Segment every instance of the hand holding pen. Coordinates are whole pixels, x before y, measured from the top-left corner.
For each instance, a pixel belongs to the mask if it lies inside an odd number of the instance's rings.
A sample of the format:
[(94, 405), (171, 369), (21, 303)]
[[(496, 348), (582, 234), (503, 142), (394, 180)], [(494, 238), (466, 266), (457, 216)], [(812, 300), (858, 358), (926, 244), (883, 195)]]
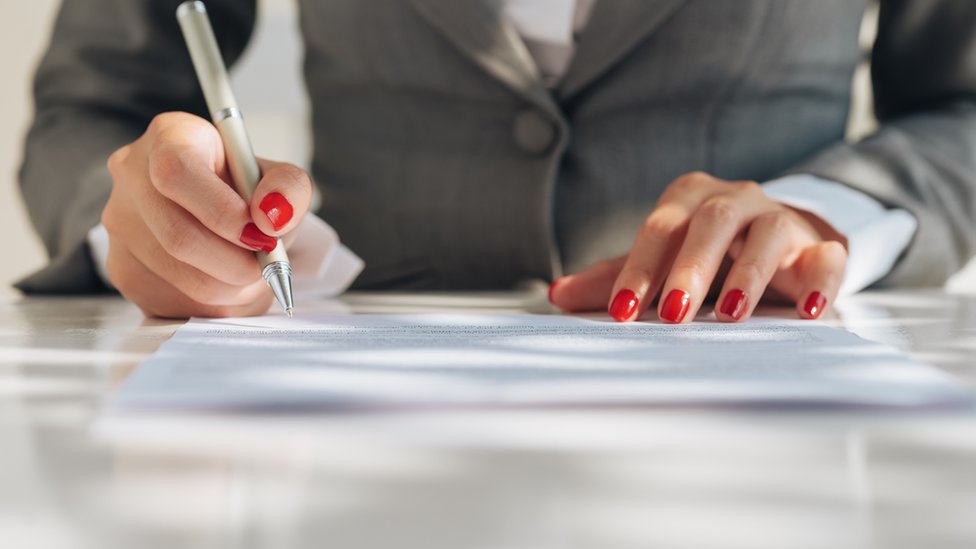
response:
[(107, 273), (115, 288), (150, 316), (181, 318), (191, 316), (245, 316), (265, 313), (274, 300), (255, 254), (282, 248), (276, 238), (287, 240), (309, 208), (313, 186), (307, 172), (288, 164), (259, 161), (261, 175), (249, 202), (234, 187), (231, 158), (216, 126), (192, 114), (176, 112), (158, 115), (140, 138), (116, 151), (108, 161), (114, 185), (102, 217), (110, 239)]

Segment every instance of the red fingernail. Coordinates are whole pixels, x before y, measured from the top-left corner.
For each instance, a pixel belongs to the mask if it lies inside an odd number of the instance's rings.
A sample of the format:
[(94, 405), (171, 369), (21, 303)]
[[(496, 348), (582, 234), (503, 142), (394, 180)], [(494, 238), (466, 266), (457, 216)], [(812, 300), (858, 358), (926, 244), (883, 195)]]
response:
[(682, 290), (674, 289), (667, 296), (661, 310), (661, 318), (666, 321), (674, 323), (680, 323), (684, 318), (688, 311), (690, 303), (690, 297), (688, 293)]
[(629, 319), (637, 310), (639, 302), (635, 293), (627, 289), (619, 291), (613, 300), (609, 308), (609, 314), (619, 322), (623, 322)]
[(815, 291), (810, 294), (806, 300), (803, 309), (810, 318), (815, 319), (821, 315), (827, 303), (827, 298), (821, 292)]
[(734, 289), (727, 293), (720, 308), (721, 313), (737, 321), (741, 319), (747, 307), (748, 300), (746, 295), (742, 290)]
[(293, 217), (293, 207), (281, 193), (273, 192), (265, 196), (259, 205), (259, 207), (267, 216), (275, 230), (279, 230), (285, 226)]
[(266, 252), (274, 250), (277, 245), (277, 241), (274, 237), (264, 234), (254, 223), (250, 223), (245, 226), (240, 237), (240, 241), (246, 245), (254, 249)]
[(550, 285), (548, 291), (548, 299), (550, 303), (553, 303), (553, 294), (557, 286), (564, 280), (560, 278), (553, 281)]

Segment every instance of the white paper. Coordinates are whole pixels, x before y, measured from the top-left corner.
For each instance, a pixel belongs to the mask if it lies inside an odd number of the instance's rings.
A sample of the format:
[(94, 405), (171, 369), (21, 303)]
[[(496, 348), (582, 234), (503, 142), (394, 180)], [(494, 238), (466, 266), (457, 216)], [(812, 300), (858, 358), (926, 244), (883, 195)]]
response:
[(241, 319), (191, 320), (136, 371), (113, 398), (113, 406), (160, 410), (213, 409), (428, 407), (482, 405), (618, 405), (841, 404), (862, 406), (917, 406), (969, 402), (969, 393), (938, 369), (916, 362), (890, 347), (866, 341), (853, 334), (810, 321), (755, 319), (738, 325), (703, 322), (679, 326), (650, 323), (620, 323), (566, 316), (425, 314), (421, 315), (319, 315), (290, 319), (274, 316)]

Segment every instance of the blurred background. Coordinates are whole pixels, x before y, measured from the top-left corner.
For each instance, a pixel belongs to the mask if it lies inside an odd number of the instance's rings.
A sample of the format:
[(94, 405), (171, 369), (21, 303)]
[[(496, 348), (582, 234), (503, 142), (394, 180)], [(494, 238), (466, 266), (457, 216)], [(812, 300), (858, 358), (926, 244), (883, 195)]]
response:
[[(0, 73), (6, 80), (0, 88), (0, 233), (7, 236), (7, 261), (0, 263), (0, 293), (9, 293), (11, 282), (44, 265), (45, 257), (40, 244), (31, 229), (17, 190), (17, 175), (22, 149), (22, 141), (31, 117), (30, 85), (35, 66), (49, 38), (51, 25), (61, 0), (32, 0), (28, 2), (3, 1), (0, 10)], [(239, 100), (245, 112), (258, 155), (306, 166), (308, 161), (307, 101), (301, 79), (301, 46), (297, 28), (296, 9), (293, 0), (259, 0), (260, 16), (256, 33), (244, 57), (233, 73)], [(855, 97), (850, 129), (851, 138), (870, 132), (874, 126), (870, 114), (870, 90), (867, 67), (862, 67), (855, 79)], [(948, 284), (952, 290), (976, 294), (976, 261)], [(873, 40), (874, 10), (870, 10), (865, 20), (862, 41), (867, 48)]]

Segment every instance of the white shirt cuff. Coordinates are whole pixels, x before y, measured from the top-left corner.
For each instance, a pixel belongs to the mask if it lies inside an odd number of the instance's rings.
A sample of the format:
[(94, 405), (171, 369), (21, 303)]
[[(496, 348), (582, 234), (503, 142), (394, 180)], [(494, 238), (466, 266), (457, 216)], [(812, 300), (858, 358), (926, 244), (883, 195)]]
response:
[(314, 299), (332, 297), (341, 293), (349, 287), (365, 266), (364, 262), (354, 253), (341, 243), (335, 230), (318, 216), (308, 213), (296, 229), (295, 237), (288, 249), (289, 258), (293, 271), (293, 289), (296, 299)]
[[(295, 229), (296, 235), (288, 250), (289, 259), (293, 270), (293, 291), (296, 298), (310, 299), (332, 297), (346, 290), (364, 268), (364, 262), (350, 250), (340, 243), (338, 236), (334, 229), (314, 214), (307, 214)], [(88, 231), (87, 241), (98, 275), (107, 286), (114, 287), (107, 273), (107, 261), (109, 250), (109, 236), (104, 226), (100, 224)]]
[(104, 226), (100, 224), (89, 230), (87, 234), (87, 240), (91, 256), (95, 265), (95, 269), (100, 279), (108, 288), (115, 288), (108, 276), (107, 271), (107, 262), (109, 251), (109, 236)]
[(913, 237), (917, 228), (917, 219), (904, 209), (888, 209), (868, 195), (836, 182), (805, 174), (784, 177), (764, 184), (763, 188), (767, 196), (781, 203), (816, 215), (848, 239), (848, 261), (844, 279), (840, 289), (840, 295), (855, 293), (867, 287), (888, 274)]

